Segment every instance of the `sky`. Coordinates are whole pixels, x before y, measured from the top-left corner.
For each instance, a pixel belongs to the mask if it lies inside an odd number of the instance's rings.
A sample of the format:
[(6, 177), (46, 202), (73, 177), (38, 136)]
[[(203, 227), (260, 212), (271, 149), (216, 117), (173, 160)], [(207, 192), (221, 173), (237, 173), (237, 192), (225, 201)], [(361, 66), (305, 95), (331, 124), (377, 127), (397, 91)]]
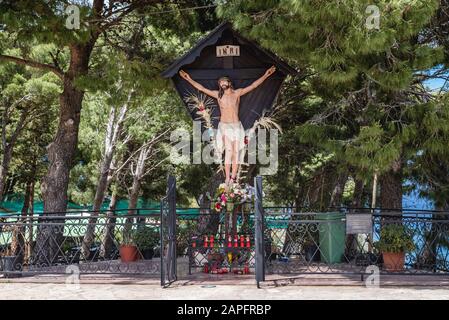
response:
[(445, 84), (445, 81), (444, 79), (431, 79), (429, 80), (424, 82), (425, 86), (429, 88), (432, 91), (439, 91), (444, 85), (445, 85), (445, 91), (449, 89), (449, 82)]

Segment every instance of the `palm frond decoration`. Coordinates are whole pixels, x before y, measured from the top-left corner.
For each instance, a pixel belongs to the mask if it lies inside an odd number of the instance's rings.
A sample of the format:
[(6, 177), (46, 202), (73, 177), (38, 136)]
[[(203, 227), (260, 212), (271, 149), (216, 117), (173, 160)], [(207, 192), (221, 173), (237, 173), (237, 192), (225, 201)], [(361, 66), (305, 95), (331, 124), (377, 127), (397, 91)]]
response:
[(223, 172), (224, 175), (225, 169), (223, 163), (220, 163), (216, 172), (217, 173)]
[[(281, 133), (282, 133), (282, 129), (280, 125), (275, 122), (271, 117), (266, 116), (262, 116), (260, 119), (255, 121), (255, 122), (249, 131), (249, 135), (246, 137), (249, 139), (253, 136), (254, 132), (259, 128), (268, 129), (266, 130), (276, 128)], [(247, 170), (249, 168), (249, 164), (245, 162), (243, 162), (239, 167), (238, 171), (238, 175), (239, 179), (246, 178)], [(244, 153), (248, 152), (248, 143), (244, 143), (246, 144)], [(244, 167), (246, 167), (246, 171), (245, 169)]]
[(271, 129), (276, 128), (281, 133), (282, 133), (282, 129), (279, 124), (278, 124), (270, 117), (266, 116), (262, 116), (259, 120), (256, 120), (253, 126), (250, 130), (253, 132), (259, 127), (266, 129)]
[(197, 94), (189, 92), (187, 96), (183, 98), (184, 100), (192, 111), (196, 111), (196, 116), (198, 114), (199, 118), (203, 120), (206, 128), (212, 128), (212, 108), (215, 107), (215, 103), (212, 98), (202, 93)]

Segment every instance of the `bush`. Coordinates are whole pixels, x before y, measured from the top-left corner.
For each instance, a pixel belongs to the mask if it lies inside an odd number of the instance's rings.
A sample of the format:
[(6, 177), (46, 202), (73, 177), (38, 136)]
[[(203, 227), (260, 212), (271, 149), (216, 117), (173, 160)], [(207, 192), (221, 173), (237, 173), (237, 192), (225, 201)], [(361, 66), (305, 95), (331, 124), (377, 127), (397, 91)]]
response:
[(177, 229), (177, 237), (176, 246), (177, 256), (183, 256), (187, 254), (188, 247), (189, 247), (192, 236), (196, 234), (195, 232), (197, 228), (197, 223), (192, 224), (186, 221), (182, 221), (178, 224)]
[(155, 247), (159, 244), (160, 238), (158, 230), (155, 228), (147, 226), (139, 226), (135, 231), (133, 235), (133, 241), (135, 245), (139, 248), (139, 250), (153, 249)]
[(415, 249), (415, 245), (413, 241), (413, 237), (410, 229), (405, 226), (401, 224), (391, 223), (393, 224), (388, 224), (381, 227), (380, 236), (380, 240), (375, 243), (375, 247), (381, 252), (398, 253), (409, 252)]

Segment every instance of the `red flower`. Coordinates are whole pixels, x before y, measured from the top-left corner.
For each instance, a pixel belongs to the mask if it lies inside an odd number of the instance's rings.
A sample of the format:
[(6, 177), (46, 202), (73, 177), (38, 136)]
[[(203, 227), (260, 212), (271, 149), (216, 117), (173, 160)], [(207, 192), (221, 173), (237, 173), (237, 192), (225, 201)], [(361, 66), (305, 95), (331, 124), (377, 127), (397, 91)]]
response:
[(215, 209), (218, 211), (222, 210), (221, 209), (221, 205), (218, 201), (215, 205)]
[(244, 144), (247, 145), (248, 143), (248, 138), (246, 135), (244, 138)]

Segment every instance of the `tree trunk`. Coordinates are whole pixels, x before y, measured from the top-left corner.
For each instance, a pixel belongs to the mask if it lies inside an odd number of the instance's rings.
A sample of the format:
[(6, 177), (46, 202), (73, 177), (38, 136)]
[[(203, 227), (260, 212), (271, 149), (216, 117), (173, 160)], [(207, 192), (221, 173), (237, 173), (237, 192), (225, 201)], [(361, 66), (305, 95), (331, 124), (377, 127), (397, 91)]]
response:
[(2, 202), (4, 196), (6, 191), (5, 189), (6, 181), (8, 174), (14, 146), (20, 134), (26, 125), (28, 113), (26, 109), (23, 109), (16, 125), (12, 132), (11, 137), (7, 138), (7, 128), (8, 123), (11, 119), (8, 111), (11, 106), (6, 106), (4, 111), (2, 115), (1, 132), (1, 144), (3, 148), (3, 155), (2, 160), (0, 166), (0, 202)]
[(109, 185), (108, 177), (110, 176), (110, 172), (113, 154), (106, 155), (101, 166), (99, 180), (97, 186), (94, 202), (92, 210), (90, 214), (91, 217), (84, 236), (82, 246), (82, 255), (88, 260), (90, 253), (90, 248), (94, 239), (95, 235), (96, 217), (99, 215), (106, 191)]
[(140, 188), (140, 179), (139, 179), (136, 177), (134, 177), (132, 186), (129, 198), (128, 209), (128, 213), (129, 215), (133, 215), (136, 214), (136, 211), (138, 200)]
[[(129, 194), (128, 211), (128, 215), (135, 215), (139, 212), (136, 210), (137, 206), (141, 184), (141, 180), (145, 173), (145, 163), (151, 150), (151, 145), (144, 145), (141, 149), (137, 160), (135, 164), (135, 169), (132, 165), (131, 170), (133, 177), (133, 181), (130, 193)], [(133, 223), (135, 219), (132, 217), (128, 217), (125, 224), (124, 229), (124, 233), (128, 235)]]
[(5, 189), (6, 181), (8, 175), (10, 163), (12, 156), (12, 147), (11, 145), (7, 145), (4, 149), (2, 160), (0, 167), (0, 202), (4, 201), (3, 200), (3, 197), (5, 193)]
[(303, 206), (304, 202), (304, 186), (300, 184), (300, 185), (297, 186), (297, 189), (294, 202), (295, 208), (295, 212), (300, 212)]
[(104, 145), (104, 156), (102, 162), (95, 196), (93, 206), (93, 211), (99, 210), (104, 200), (105, 193), (109, 185), (111, 178), (111, 170), (113, 166), (113, 158), (119, 136), (126, 113), (128, 108), (128, 104), (131, 98), (132, 90), (128, 97), (128, 101), (121, 107), (118, 115), (116, 114), (117, 110), (113, 107), (109, 116), (107, 130)]
[[(448, 232), (444, 225), (445, 225), (444, 220), (448, 219), (447, 215), (436, 212), (432, 214), (432, 222), (430, 230), (424, 234), (424, 247), (420, 250), (422, 254), (418, 254), (417, 259), (417, 267), (421, 269), (431, 270), (435, 272), (442, 269), (447, 271), (447, 267), (444, 262), (438, 264), (437, 255), (438, 257), (438, 247), (442, 245), (447, 242), (448, 236)], [(438, 201), (435, 206), (435, 210), (438, 211), (447, 212), (449, 208), (449, 204), (446, 200), (442, 203)], [(439, 223), (444, 222), (439, 225), (436, 222), (437, 219)]]
[(31, 259), (34, 245), (33, 236), (34, 222), (33, 218), (34, 208), (34, 198), (35, 182), (33, 178), (32, 184), (32, 188), (30, 194), (29, 204), (28, 223), (28, 239), (26, 251), (26, 256), (25, 260), (29, 263)]
[(340, 173), (336, 182), (333, 190), (331, 196), (330, 203), (330, 207), (334, 208), (340, 206), (342, 202), (344, 189), (349, 175), (347, 171)]
[(26, 220), (28, 213), (30, 204), (30, 200), (32, 197), (32, 193), (34, 190), (34, 181), (29, 181), (26, 186), (25, 197), (23, 206), (21, 212), (21, 217), (17, 219), (17, 223), (13, 229), (13, 233), (11, 245), (11, 255), (16, 256), (14, 270), (21, 270), (22, 268), (26, 250), (26, 239), (25, 232)]
[(372, 191), (371, 204), (371, 208), (375, 208), (377, 204), (377, 192), (378, 178), (378, 174), (376, 171), (373, 176), (373, 184)]
[[(63, 224), (64, 220), (50, 220), (45, 218), (51, 216), (64, 216), (66, 210), (68, 199), (67, 192), (69, 181), (69, 175), (75, 155), (77, 144), (81, 110), (84, 92), (76, 88), (74, 82), (76, 78), (87, 74), (90, 55), (95, 41), (91, 41), (83, 45), (74, 45), (70, 47), (71, 57), (69, 70), (64, 74), (63, 85), (63, 91), (60, 97), (60, 109), (58, 129), (54, 140), (47, 148), (49, 163), (50, 161), (48, 172), (42, 183), (42, 192), (44, 204), (44, 216), (39, 225), (36, 243), (35, 258), (36, 263), (43, 266), (52, 264), (55, 260), (60, 252), (60, 247), (63, 237)], [(58, 224), (48, 225), (49, 221)]]
[(116, 107), (112, 107), (108, 120), (107, 130), (106, 132), (104, 144), (104, 154), (100, 169), (98, 181), (91, 215), (82, 244), (82, 253), (84, 257), (89, 258), (91, 244), (94, 240), (94, 237), (96, 218), (99, 214), (104, 198), (112, 177), (113, 159), (117, 142), (124, 118), (127, 110), (128, 104), (131, 98), (132, 90), (128, 96), (128, 100), (120, 109), (118, 117)]
[[(197, 235), (210, 234), (215, 234), (218, 232), (219, 224), (219, 215), (213, 213), (211, 209), (212, 202), (216, 191), (218, 187), (224, 180), (224, 176), (223, 172), (216, 172), (210, 179), (204, 191), (199, 204), (201, 209), (200, 210), (200, 214), (198, 218), (198, 225), (196, 231)], [(212, 200), (212, 201), (208, 197), (208, 193)]]
[(380, 199), (382, 209), (402, 209), (402, 196), (403, 192), (402, 187), (402, 167), (400, 158), (393, 163), (390, 171), (382, 175), (380, 179), (381, 196)]
[(351, 204), (352, 207), (358, 209), (362, 207), (363, 206), (363, 202), (364, 184), (363, 180), (356, 178), (354, 178), (355, 182), (354, 192), (353, 197)]
[(105, 259), (111, 258), (114, 247), (114, 231), (115, 227), (116, 219), (115, 211), (117, 202), (117, 192), (114, 190), (111, 200), (107, 214), (107, 220), (104, 229), (102, 243), (100, 251), (100, 256)]

